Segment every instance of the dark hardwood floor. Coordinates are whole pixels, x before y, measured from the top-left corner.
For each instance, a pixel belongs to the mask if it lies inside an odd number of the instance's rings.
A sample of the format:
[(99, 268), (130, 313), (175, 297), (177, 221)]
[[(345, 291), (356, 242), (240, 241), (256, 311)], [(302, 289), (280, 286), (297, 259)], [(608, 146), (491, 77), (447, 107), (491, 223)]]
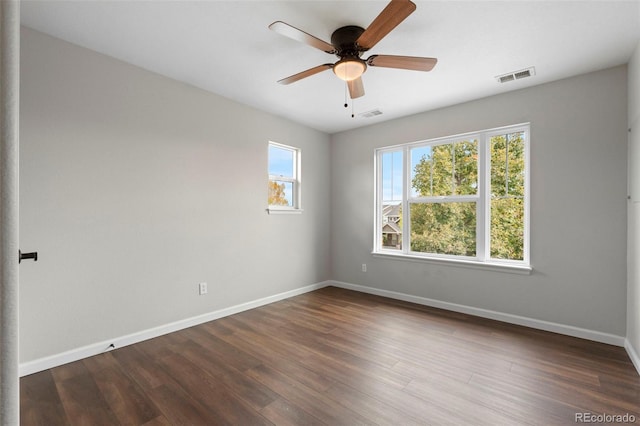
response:
[(635, 416), (635, 422), (640, 425), (640, 378), (622, 348), (330, 287), (21, 378), (21, 418), (24, 425), (216, 425), (220, 424), (365, 425), (372, 424), (405, 425), (447, 424), (462, 425), (575, 424), (576, 413)]

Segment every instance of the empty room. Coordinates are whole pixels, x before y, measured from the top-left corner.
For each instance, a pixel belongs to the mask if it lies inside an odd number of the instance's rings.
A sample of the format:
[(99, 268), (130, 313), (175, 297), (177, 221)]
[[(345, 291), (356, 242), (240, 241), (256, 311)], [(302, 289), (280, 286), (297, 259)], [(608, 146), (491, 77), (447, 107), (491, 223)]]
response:
[(1, 290), (0, 425), (51, 425), (503, 425), (640, 424), (640, 1), (89, 1), (25, 0), (0, 2), (2, 133), (0, 156)]

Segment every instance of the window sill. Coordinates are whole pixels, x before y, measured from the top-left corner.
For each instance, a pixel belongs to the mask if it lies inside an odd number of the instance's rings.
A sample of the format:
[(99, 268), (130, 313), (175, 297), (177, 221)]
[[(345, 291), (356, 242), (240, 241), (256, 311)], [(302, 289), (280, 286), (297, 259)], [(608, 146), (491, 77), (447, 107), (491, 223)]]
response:
[(276, 214), (302, 214), (303, 210), (304, 209), (293, 209), (273, 208), (267, 208), (266, 210), (269, 215)]
[(485, 262), (463, 259), (453, 259), (412, 255), (399, 253), (383, 252), (374, 252), (371, 254), (376, 257), (398, 260), (417, 262), (424, 262), (475, 269), (489, 270), (499, 272), (510, 273), (524, 275), (530, 275), (534, 269), (531, 266), (493, 262)]

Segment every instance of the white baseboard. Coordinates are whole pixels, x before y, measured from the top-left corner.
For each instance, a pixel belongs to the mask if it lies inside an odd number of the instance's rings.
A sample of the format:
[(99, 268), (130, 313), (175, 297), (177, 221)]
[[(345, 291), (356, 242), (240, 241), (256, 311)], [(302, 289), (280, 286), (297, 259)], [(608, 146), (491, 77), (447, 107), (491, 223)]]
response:
[(230, 307), (145, 330), (131, 334), (96, 343), (61, 353), (20, 364), (19, 369), (20, 377), (35, 373), (109, 351), (118, 348), (126, 346), (173, 332), (214, 320), (265, 305), (322, 288), (332, 284), (329, 281), (314, 284)]
[(633, 346), (631, 344), (628, 339), (625, 339), (625, 343), (624, 345), (625, 349), (637, 371), (639, 375), (640, 373), (640, 357)]
[(393, 291), (336, 281), (329, 281), (330, 285), (337, 287), (414, 303), (418, 304), (476, 316), (528, 327), (590, 340), (617, 346), (625, 346), (625, 337), (615, 335), (562, 324), (484, 309), (426, 298)]
[(19, 373), (21, 377), (51, 368), (109, 351), (190, 327), (238, 313), (322, 288), (328, 286), (332, 286), (447, 310), (524, 326), (623, 347), (624, 347), (640, 375), (640, 357), (628, 341), (624, 337), (606, 333), (525, 317), (432, 299), (393, 291), (336, 281), (325, 281), (219, 310), (127, 335), (89, 345), (58, 354), (20, 364)]

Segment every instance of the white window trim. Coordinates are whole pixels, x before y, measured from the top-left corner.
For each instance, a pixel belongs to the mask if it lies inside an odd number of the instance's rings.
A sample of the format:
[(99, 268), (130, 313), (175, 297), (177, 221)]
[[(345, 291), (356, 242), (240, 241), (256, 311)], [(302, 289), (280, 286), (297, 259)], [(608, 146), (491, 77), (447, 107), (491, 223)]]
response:
[[(374, 245), (372, 254), (377, 257), (399, 260), (426, 262), (522, 274), (530, 274), (533, 269), (530, 262), (530, 123), (520, 123), (520, 124), (444, 137), (379, 148), (374, 151), (374, 173), (375, 185), (374, 210), (375, 214), (374, 227)], [(486, 230), (490, 229), (490, 201), (486, 192), (491, 172), (486, 163), (490, 155), (490, 146), (488, 142), (492, 136), (523, 131), (525, 143), (524, 152), (525, 157), (524, 232), (524, 249), (522, 261), (494, 259), (487, 256), (490, 242), (490, 235)], [(463, 140), (472, 137), (478, 139), (480, 152), (478, 170), (478, 195), (420, 197), (411, 197), (410, 149), (428, 144), (433, 146)], [(410, 226), (408, 214), (410, 203), (429, 202), (474, 201), (478, 203), (476, 226), (476, 257), (472, 257), (414, 252), (410, 251)], [(401, 151), (403, 155), (403, 168), (402, 172), (404, 183), (402, 204), (403, 218), (402, 250), (385, 249), (381, 246), (382, 236), (382, 179), (380, 167), (383, 153)]]
[(283, 208), (274, 207), (270, 207), (266, 209), (267, 213), (271, 215), (288, 214), (302, 214), (304, 210), (303, 209)]
[(268, 142), (268, 147), (272, 146), (293, 152), (293, 178), (268, 174), (268, 182), (275, 181), (289, 182), (293, 184), (293, 206), (287, 206), (269, 205), (266, 210), (268, 214), (300, 214), (304, 211), (302, 208), (302, 173), (301, 160), (302, 154), (300, 148), (295, 147), (271, 141)]
[(533, 270), (532, 266), (520, 264), (513, 264), (506, 261), (504, 263), (493, 261), (480, 261), (460, 256), (459, 258), (446, 258), (435, 255), (404, 254), (391, 250), (379, 250), (371, 253), (375, 257), (396, 260), (437, 264), (474, 269), (487, 270), (525, 275), (530, 275)]

